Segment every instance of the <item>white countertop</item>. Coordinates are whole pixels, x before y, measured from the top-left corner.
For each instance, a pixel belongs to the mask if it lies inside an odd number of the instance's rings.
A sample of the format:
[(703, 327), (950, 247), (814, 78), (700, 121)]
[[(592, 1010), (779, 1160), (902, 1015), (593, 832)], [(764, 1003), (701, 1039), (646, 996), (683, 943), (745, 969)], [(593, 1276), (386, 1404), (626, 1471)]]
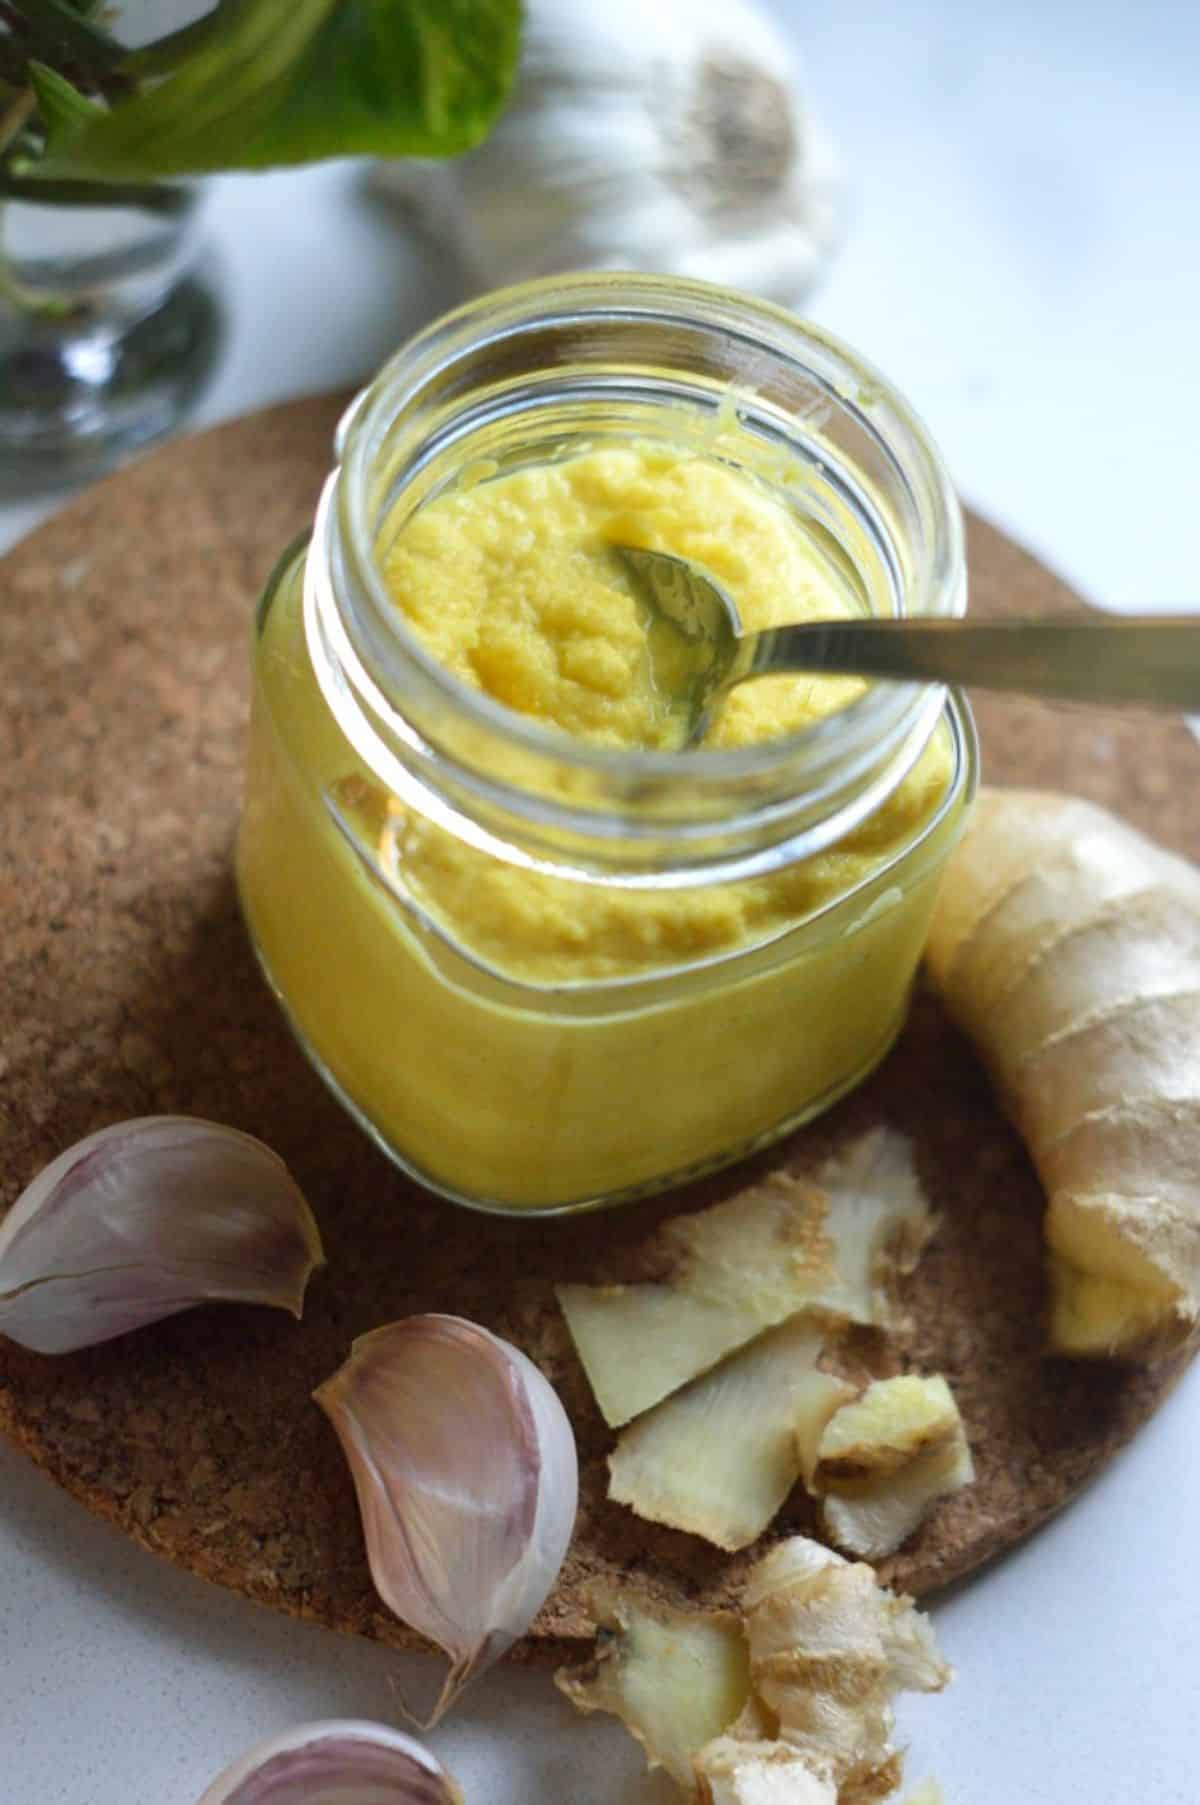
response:
[[(777, 0), (805, 53), (813, 92), (847, 161), (852, 204), (846, 247), (812, 311), (888, 371), (923, 411), (966, 494), (1098, 600), (1118, 606), (1200, 604), (1197, 414), (1200, 409), (1200, 13), (1186, 0), (1136, 10), (1114, 0), (1012, 0), (992, 8), (913, 0), (891, 7), (850, 0), (828, 10)], [(1045, 1532), (936, 1607), (937, 1628), (960, 1677), (943, 1698), (901, 1701), (911, 1780), (936, 1772), (952, 1805), (1196, 1804), (1194, 1729), (1200, 1697), (1200, 1587), (1195, 1552), (1200, 1510), (1200, 1376), (1191, 1375), (1128, 1452)], [(0, 1805), (191, 1805), (224, 1762), (257, 1737), (319, 1715), (395, 1717), (391, 1678), (402, 1662), (373, 1647), (284, 1620), (171, 1570), (96, 1523), (10, 1452), (0, 1449)], [(215, 183), (210, 220), (225, 266), (234, 324), (223, 368), (197, 418), (200, 424), (361, 376), (452, 296), (452, 272), (430, 247), (406, 241), (390, 213), (364, 197), (354, 170), (340, 167)], [(478, 1805), (666, 1805), (674, 1789), (640, 1774), (638, 1751), (611, 1723), (577, 1720), (540, 1671), (493, 1674), (433, 1741)], [(0, 507), (0, 544), (11, 543), (39, 509)]]

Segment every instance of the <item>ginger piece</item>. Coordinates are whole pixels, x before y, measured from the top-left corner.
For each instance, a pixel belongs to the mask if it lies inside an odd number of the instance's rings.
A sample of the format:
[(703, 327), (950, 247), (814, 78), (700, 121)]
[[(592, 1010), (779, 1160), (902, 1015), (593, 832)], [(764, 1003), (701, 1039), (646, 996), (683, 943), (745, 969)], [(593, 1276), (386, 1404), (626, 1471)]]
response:
[(811, 1456), (832, 1413), (853, 1394), (853, 1388), (816, 1367), (825, 1333), (822, 1323), (802, 1315), (764, 1334), (624, 1429), (610, 1458), (610, 1496), (646, 1519), (699, 1534), (723, 1549), (734, 1551), (753, 1542), (765, 1529), (800, 1476), (806, 1455)]
[(693, 1788), (692, 1754), (721, 1735), (745, 1708), (750, 1696), (749, 1657), (739, 1616), (730, 1612), (685, 1612), (651, 1604), (610, 1584), (594, 1588), (589, 1605), (599, 1625), (593, 1659), (581, 1668), (558, 1670), (554, 1682), (581, 1712), (606, 1711), (618, 1717), (646, 1752), (649, 1768), (662, 1767), (685, 1789)]
[(911, 1143), (895, 1132), (882, 1127), (861, 1137), (823, 1167), (814, 1181), (780, 1171), (707, 1211), (675, 1218), (662, 1226), (641, 1251), (639, 1262), (645, 1281), (614, 1285), (562, 1285), (558, 1299), (601, 1412), (612, 1428), (627, 1423), (757, 1336), (807, 1308), (823, 1310), (859, 1323), (887, 1326), (895, 1323), (895, 1276), (912, 1270), (934, 1225), (913, 1166)]
[(1045, 1226), (1052, 1295), (1050, 1346), (1065, 1354), (1150, 1357), (1177, 1349), (1200, 1322), (1200, 871), (1093, 804), (1040, 791), (984, 791), (963, 844), (947, 869), (928, 944), (928, 969), (952, 1014), (975, 1040), (1038, 1171), (1049, 1198)]
[(942, 1790), (935, 1780), (927, 1779), (920, 1784), (915, 1791), (903, 1801), (903, 1805), (945, 1805), (945, 1799)]
[(858, 1399), (840, 1407), (826, 1423), (805, 1480), (811, 1491), (823, 1497), (822, 1513), (825, 1529), (838, 1547), (875, 1561), (897, 1549), (914, 1531), (937, 1499), (961, 1488), (974, 1479), (973, 1463), (956, 1402), (944, 1378), (907, 1375), (872, 1382)]
[(838, 1805), (838, 1789), (831, 1770), (814, 1771), (807, 1758), (779, 1742), (742, 1740), (734, 1736), (724, 1736), (708, 1744), (697, 1758), (695, 1769), (700, 1799), (707, 1805)]
[(830, 1766), (837, 1782), (839, 1805), (858, 1805), (886, 1796), (900, 1778), (900, 1760), (891, 1743), (891, 1698), (897, 1690), (940, 1691), (952, 1676), (937, 1648), (931, 1626), (910, 1601), (878, 1586), (870, 1566), (848, 1562), (834, 1551), (797, 1536), (778, 1545), (752, 1572), (743, 1595), (753, 1697), (777, 1719), (779, 1738), (806, 1756), (817, 1773)]
[(605, 1421), (612, 1429), (621, 1427), (717, 1363), (729, 1352), (767, 1327), (751, 1299), (739, 1305), (709, 1300), (663, 1284), (636, 1283), (610, 1286), (560, 1285), (556, 1292), (576, 1348)]
[(556, 1682), (580, 1708), (613, 1710), (645, 1747), (652, 1765), (663, 1765), (698, 1805), (868, 1805), (889, 1796), (901, 1777), (901, 1757), (892, 1744), (891, 1700), (896, 1690), (940, 1690), (950, 1677), (927, 1622), (910, 1602), (878, 1586), (871, 1570), (800, 1536), (781, 1543), (751, 1571), (743, 1595), (741, 1620), (718, 1614), (658, 1611), (609, 1597), (594, 1661), (579, 1673), (560, 1672)]

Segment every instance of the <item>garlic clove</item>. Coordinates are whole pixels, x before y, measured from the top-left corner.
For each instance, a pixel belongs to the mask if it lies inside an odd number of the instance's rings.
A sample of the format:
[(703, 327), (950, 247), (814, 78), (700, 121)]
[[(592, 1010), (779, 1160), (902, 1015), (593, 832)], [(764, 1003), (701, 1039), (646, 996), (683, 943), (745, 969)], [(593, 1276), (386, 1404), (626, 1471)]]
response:
[(372, 1578), (381, 1597), (397, 1616), (444, 1649), (451, 1666), (429, 1723), (436, 1723), (469, 1681), (498, 1659), (525, 1632), (558, 1576), (575, 1523), (578, 1475), (574, 1436), (562, 1405), (546, 1378), (523, 1353), (473, 1322), (437, 1314), (406, 1318), (357, 1340), (344, 1366), (314, 1394), (340, 1439), (356, 1485)]
[(197, 1805), (462, 1805), (462, 1791), (436, 1758), (410, 1736), (380, 1725), (354, 1720), (332, 1720), (310, 1724), (264, 1741), (223, 1771), (204, 1793)]
[(59, 1354), (96, 1344), (208, 1301), (234, 1301), (274, 1305), (299, 1316), (308, 1277), (324, 1261), (319, 1232), (305, 1199), (280, 1158), (259, 1140), (236, 1129), (196, 1118), (163, 1115), (119, 1122), (92, 1134), (59, 1155), (27, 1186), (0, 1225), (0, 1334), (40, 1353)]

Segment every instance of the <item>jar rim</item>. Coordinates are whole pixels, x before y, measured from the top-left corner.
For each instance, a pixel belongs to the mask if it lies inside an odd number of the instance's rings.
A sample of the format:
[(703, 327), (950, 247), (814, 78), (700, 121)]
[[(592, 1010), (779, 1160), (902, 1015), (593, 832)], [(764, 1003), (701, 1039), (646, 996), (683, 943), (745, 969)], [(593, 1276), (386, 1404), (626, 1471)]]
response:
[(343, 731), (391, 790), (457, 837), (507, 862), (600, 884), (689, 887), (745, 877), (826, 849), (866, 818), (912, 767), (945, 710), (944, 685), (874, 683), (850, 704), (799, 730), (739, 746), (680, 751), (604, 746), (532, 720), (462, 682), (417, 638), (389, 592), (379, 551), (380, 536), (435, 493), (485, 445), (508, 456), (536, 447), (540, 430), (564, 446), (563, 421), (582, 420), (586, 437), (658, 435), (665, 411), (679, 406), (682, 440), (732, 406), (746, 470), (795, 500), (858, 569), (877, 612), (953, 616), (966, 608), (961, 514), (945, 467), (917, 415), (874, 367), (831, 335), (771, 305), (698, 280), (629, 274), (593, 274), (546, 279), (485, 295), (434, 322), (393, 356), (347, 411), (334, 442), (339, 458), (318, 508), (305, 578), (305, 633), (319, 684)]
[(465, 348), (478, 343), (481, 326), (493, 342), (535, 322), (585, 323), (593, 315), (667, 319), (694, 308), (708, 312), (756, 348), (793, 358), (817, 350), (828, 367), (818, 373), (856, 386), (858, 412), (873, 419), (927, 515), (927, 525), (943, 539), (945, 568), (926, 606), (911, 609), (912, 614), (952, 616), (965, 612), (965, 593), (956, 578), (964, 557), (961, 513), (949, 473), (919, 415), (879, 369), (834, 335), (776, 305), (698, 279), (607, 272), (542, 278), (486, 293), (441, 316), (395, 352), (343, 416), (337, 440), (345, 480), (337, 485), (337, 509), (375, 612), (386, 622), (431, 688), (455, 708), (515, 745), (567, 768), (648, 780), (677, 778), (683, 757), (690, 778), (742, 778), (771, 769), (808, 751), (815, 766), (845, 755), (847, 735), (875, 740), (907, 718), (910, 730), (921, 710), (922, 692), (938, 691), (939, 701), (929, 712), (935, 720), (945, 697), (943, 685), (873, 684), (844, 708), (791, 732), (736, 747), (696, 747), (683, 754), (672, 749), (612, 747), (578, 738), (529, 718), (464, 683), (433, 655), (401, 618), (374, 556), (360, 556), (375, 540), (368, 502), (370, 464), (404, 396), (413, 397)]

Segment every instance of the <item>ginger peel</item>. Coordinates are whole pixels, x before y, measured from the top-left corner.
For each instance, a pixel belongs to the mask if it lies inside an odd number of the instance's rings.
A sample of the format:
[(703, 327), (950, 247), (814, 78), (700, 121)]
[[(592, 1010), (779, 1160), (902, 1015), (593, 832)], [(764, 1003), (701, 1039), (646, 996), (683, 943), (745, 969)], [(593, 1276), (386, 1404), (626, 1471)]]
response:
[(914, 1167), (911, 1143), (891, 1129), (878, 1128), (857, 1139), (811, 1177), (776, 1172), (708, 1210), (669, 1220), (643, 1247), (633, 1283), (560, 1286), (556, 1295), (604, 1419), (614, 1429), (638, 1416), (749, 1342), (804, 1310), (814, 1310), (884, 1328), (896, 1325), (895, 1277), (912, 1270), (935, 1225)]
[(580, 1710), (611, 1710), (643, 1744), (650, 1766), (663, 1766), (697, 1805), (864, 1805), (891, 1796), (901, 1777), (902, 1759), (892, 1743), (892, 1698), (898, 1690), (940, 1691), (951, 1677), (928, 1623), (911, 1602), (880, 1587), (870, 1569), (800, 1536), (781, 1543), (750, 1572), (738, 1615), (658, 1609), (615, 1587), (593, 1599), (600, 1625), (596, 1658), (583, 1669), (560, 1671), (555, 1681)]

